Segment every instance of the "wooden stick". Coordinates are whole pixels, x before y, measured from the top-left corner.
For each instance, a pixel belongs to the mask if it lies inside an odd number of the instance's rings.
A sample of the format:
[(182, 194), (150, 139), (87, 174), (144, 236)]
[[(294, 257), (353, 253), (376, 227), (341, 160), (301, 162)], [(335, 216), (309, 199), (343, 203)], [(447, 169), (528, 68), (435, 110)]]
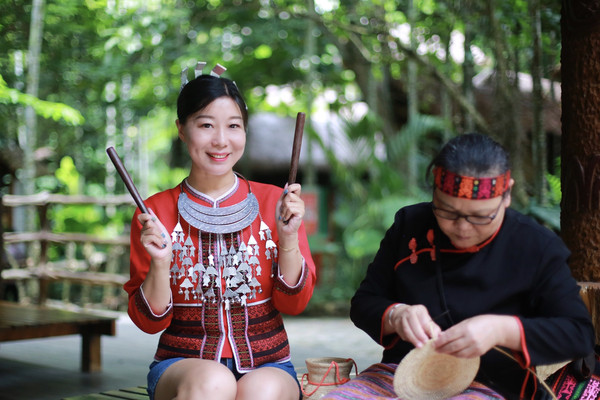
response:
[(301, 149), (302, 142), (303, 132), (305, 121), (305, 113), (299, 112), (297, 116), (295, 129), (293, 146), (289, 173), (288, 184), (295, 183)]
[(148, 210), (144, 203), (131, 178), (124, 166), (115, 149), (111, 146), (106, 149), (109, 157), (113, 163), (118, 172), (139, 209), (140, 209), (142, 213), (148, 213)]

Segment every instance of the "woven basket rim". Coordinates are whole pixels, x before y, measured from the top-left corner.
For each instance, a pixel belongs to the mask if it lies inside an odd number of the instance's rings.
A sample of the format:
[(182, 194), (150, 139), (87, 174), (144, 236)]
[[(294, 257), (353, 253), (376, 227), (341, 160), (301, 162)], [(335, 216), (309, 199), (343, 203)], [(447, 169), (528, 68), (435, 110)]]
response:
[(398, 397), (414, 400), (436, 400), (451, 397), (465, 390), (473, 381), (479, 369), (480, 357), (468, 358), (460, 358), (437, 352), (434, 347), (433, 340), (429, 340), (424, 346), (411, 350), (402, 360), (396, 370), (394, 377), (394, 389)]

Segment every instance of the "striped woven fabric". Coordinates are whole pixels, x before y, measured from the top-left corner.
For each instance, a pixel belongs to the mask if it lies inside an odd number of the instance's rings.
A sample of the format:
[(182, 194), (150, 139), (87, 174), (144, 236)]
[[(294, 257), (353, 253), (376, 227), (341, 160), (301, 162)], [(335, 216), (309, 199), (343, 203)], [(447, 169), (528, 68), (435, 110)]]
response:
[[(387, 400), (398, 399), (395, 393), (393, 385), (394, 373), (398, 364), (389, 364), (379, 363), (371, 366), (362, 372), (355, 378), (343, 385), (325, 395), (321, 400)], [(479, 400), (504, 399), (501, 395), (481, 384), (475, 382), (462, 393), (451, 398), (453, 400)]]

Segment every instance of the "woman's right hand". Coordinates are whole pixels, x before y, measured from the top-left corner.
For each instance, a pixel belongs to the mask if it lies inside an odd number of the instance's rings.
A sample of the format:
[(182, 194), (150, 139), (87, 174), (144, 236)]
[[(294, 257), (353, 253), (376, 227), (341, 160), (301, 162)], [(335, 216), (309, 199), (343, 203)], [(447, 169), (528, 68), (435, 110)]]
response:
[(148, 272), (143, 282), (144, 290), (144, 295), (153, 311), (159, 315), (165, 312), (171, 304), (171, 295), (169, 273), (172, 257), (172, 247), (170, 237), (164, 226), (160, 221), (152, 210), (149, 210), (149, 214), (145, 213), (138, 215), (138, 220), (142, 225), (140, 240), (142, 244), (150, 256), (151, 260)]
[(409, 305), (401, 304), (396, 307), (391, 316), (390, 320), (391, 326), (395, 332), (399, 335), (402, 340), (410, 342), (416, 347), (422, 347), (429, 339), (437, 337), (441, 332), (441, 328), (434, 322), (425, 306), (421, 305)]
[(142, 213), (138, 215), (138, 220), (142, 225), (140, 240), (142, 244), (151, 257), (153, 262), (161, 265), (164, 263), (169, 267), (172, 256), (172, 246), (169, 234), (163, 225), (152, 210), (149, 210), (150, 214)]

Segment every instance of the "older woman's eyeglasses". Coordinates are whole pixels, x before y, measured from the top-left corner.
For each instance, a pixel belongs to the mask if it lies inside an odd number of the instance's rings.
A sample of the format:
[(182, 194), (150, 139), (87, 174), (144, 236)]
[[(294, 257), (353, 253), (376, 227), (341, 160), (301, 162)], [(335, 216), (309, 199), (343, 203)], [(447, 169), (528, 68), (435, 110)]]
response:
[(444, 209), (438, 207), (433, 204), (433, 201), (431, 204), (432, 209), (435, 215), (441, 218), (449, 220), (457, 220), (463, 218), (468, 222), (474, 225), (487, 225), (491, 223), (497, 216), (501, 206), (504, 202), (504, 197), (502, 197), (502, 200), (497, 208), (494, 213), (488, 216), (468, 215), (462, 214), (457, 212)]

